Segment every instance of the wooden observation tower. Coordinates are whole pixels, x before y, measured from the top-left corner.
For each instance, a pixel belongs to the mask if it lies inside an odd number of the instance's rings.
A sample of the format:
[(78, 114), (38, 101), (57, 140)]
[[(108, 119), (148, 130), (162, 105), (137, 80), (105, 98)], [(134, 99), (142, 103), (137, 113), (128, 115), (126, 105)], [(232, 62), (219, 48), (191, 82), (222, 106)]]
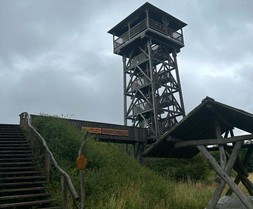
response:
[(113, 43), (114, 53), (122, 56), (124, 81), (124, 125), (132, 125), (138, 127), (148, 128), (151, 138), (155, 140), (185, 116), (185, 112), (177, 62), (177, 54), (184, 45), (183, 32), (182, 28), (188, 25), (149, 3), (146, 3), (139, 8), (107, 32), (113, 35)]

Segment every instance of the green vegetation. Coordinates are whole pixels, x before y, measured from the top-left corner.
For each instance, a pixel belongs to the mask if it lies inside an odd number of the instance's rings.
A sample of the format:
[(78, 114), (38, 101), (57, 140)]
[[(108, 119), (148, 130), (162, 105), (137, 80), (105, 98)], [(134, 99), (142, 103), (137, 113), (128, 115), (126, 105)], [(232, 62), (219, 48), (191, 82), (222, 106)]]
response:
[(194, 181), (197, 180), (207, 181), (207, 180), (210, 175), (211, 169), (210, 165), (206, 159), (201, 155), (200, 154), (191, 159), (159, 159), (154, 158), (150, 159), (147, 159), (147, 166), (151, 169), (162, 175), (164, 177), (169, 177), (170, 179), (179, 180), (186, 180), (190, 179)]
[[(213, 186), (207, 183), (198, 183), (191, 179), (206, 179), (208, 169), (208, 165), (199, 156), (186, 166), (181, 166), (184, 170), (179, 169), (179, 161), (172, 166), (171, 161), (151, 159), (147, 161), (148, 168), (143, 166), (133, 158), (129, 156), (125, 153), (120, 145), (97, 142), (93, 139), (89, 139), (85, 147), (84, 152), (88, 160), (88, 165), (85, 170), (86, 198), (86, 208), (89, 209), (182, 209), (201, 209), (205, 207), (213, 192)], [(60, 166), (69, 173), (77, 191), (79, 187), (79, 174), (75, 164), (79, 147), (85, 134), (78, 130), (66, 120), (45, 116), (33, 119), (33, 124), (42, 136), (46, 139), (49, 146)], [(52, 172), (51, 179), (51, 184), (48, 188), (56, 197), (60, 202), (60, 181), (58, 175)], [(181, 176), (180, 172), (187, 173)], [(198, 168), (197, 162), (201, 163)], [(185, 180), (180, 181), (181, 177)], [(196, 166), (195, 168), (191, 168), (191, 166)]]

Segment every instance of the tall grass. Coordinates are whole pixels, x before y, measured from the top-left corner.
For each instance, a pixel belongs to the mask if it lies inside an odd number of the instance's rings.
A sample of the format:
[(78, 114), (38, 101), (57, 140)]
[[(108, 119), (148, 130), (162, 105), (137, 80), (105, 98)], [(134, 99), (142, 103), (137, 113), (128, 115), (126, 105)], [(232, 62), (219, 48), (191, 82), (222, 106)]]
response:
[[(133, 158), (128, 155), (116, 145), (112, 144), (97, 142), (89, 138), (85, 148), (85, 154), (88, 160), (88, 165), (85, 170), (86, 204), (86, 209), (204, 209), (214, 190), (212, 186), (204, 183), (196, 183), (190, 180), (186, 181), (177, 181), (163, 176), (157, 172), (143, 166)], [(83, 134), (72, 125), (65, 120), (48, 117), (38, 117), (33, 123), (48, 142), (49, 146), (59, 163), (70, 175), (77, 189), (79, 185), (79, 180), (78, 171), (75, 167), (76, 159), (79, 147), (83, 138)], [(56, 196), (60, 201), (60, 181), (57, 175), (55, 175), (49, 188)]]

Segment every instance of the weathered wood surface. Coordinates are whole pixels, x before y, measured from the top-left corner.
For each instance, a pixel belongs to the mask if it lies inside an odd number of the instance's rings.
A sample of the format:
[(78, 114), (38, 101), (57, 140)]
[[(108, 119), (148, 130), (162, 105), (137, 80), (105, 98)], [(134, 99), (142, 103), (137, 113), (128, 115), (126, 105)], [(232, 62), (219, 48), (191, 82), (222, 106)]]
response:
[(82, 127), (82, 130), (87, 130), (88, 133), (94, 134), (98, 134), (114, 136), (124, 136), (128, 137), (129, 135), (129, 131), (126, 129), (122, 129), (108, 128), (104, 128), (88, 127)]
[[(197, 147), (200, 151), (209, 161), (219, 175), (229, 186), (240, 199), (242, 203), (246, 206), (247, 209), (253, 209), (253, 206), (248, 200), (243, 193), (239, 188), (238, 186), (225, 171), (221, 167), (215, 159), (208, 151), (204, 146), (199, 146)], [(208, 207), (208, 209), (214, 209), (209, 207)]]
[[(253, 153), (253, 148), (251, 147), (249, 147), (245, 156), (243, 162), (242, 162), (238, 159), (234, 168), (237, 173), (237, 175), (234, 181), (237, 184), (239, 184), (241, 181), (242, 183), (248, 191), (250, 195), (253, 195), (253, 185), (251, 181), (247, 178), (249, 176), (246, 168), (247, 168), (250, 162), (251, 157)], [(226, 195), (230, 195), (234, 192), (230, 189), (232, 188), (229, 188), (226, 194)], [(237, 165), (238, 163), (238, 167)]]
[[(231, 155), (229, 159), (227, 164), (225, 166), (224, 171), (225, 175), (226, 173), (229, 177), (231, 172), (237, 157), (241, 148), (243, 142), (239, 141), (240, 142), (237, 142)], [(212, 198), (209, 202), (207, 208), (210, 209), (214, 209), (220, 197), (222, 192), (224, 189), (226, 183), (224, 179), (221, 179), (221, 181), (217, 187)], [(224, 169), (220, 166), (221, 167), (218, 167), (214, 165), (214, 161), (215, 161), (211, 154), (209, 154), (209, 161), (213, 161), (211, 163), (214, 167), (217, 172), (219, 173), (220, 177), (222, 177), (218, 171), (219, 169), (222, 170)], [(204, 150), (199, 148), (203, 154), (207, 157), (207, 154), (204, 153)], [(218, 165), (218, 162), (216, 162), (216, 165)]]
[(207, 145), (220, 145), (224, 144), (233, 143), (238, 141), (242, 141), (249, 140), (253, 139), (253, 134), (248, 134), (246, 135), (237, 136), (226, 138), (222, 138), (222, 140), (214, 139), (209, 139), (193, 140), (189, 140), (183, 141), (175, 140), (175, 139), (172, 141), (176, 143), (175, 146), (177, 148), (190, 146)]
[[(234, 196), (224, 196), (221, 198), (220, 199), (217, 205), (216, 209), (247, 209), (242, 203), (238, 197), (233, 195)], [(247, 196), (247, 200), (252, 204), (253, 204), (253, 196)]]
[(61, 168), (55, 159), (54, 156), (47, 145), (46, 140), (42, 137), (31, 123), (31, 119), (30, 115), (26, 112), (20, 114), (21, 122), (25, 127), (29, 128), (31, 132), (30, 141), (32, 141), (34, 145), (35, 144), (35, 140), (39, 141), (39, 143), (43, 145), (45, 153), (45, 168), (47, 180), (49, 180), (50, 172), (50, 168), (51, 162), (59, 173), (61, 174), (62, 195), (62, 209), (67, 209), (68, 206), (67, 201), (67, 190), (68, 188), (70, 192), (73, 199), (73, 205), (76, 209), (76, 202), (79, 198), (79, 196), (74, 187), (71, 180), (69, 175)]

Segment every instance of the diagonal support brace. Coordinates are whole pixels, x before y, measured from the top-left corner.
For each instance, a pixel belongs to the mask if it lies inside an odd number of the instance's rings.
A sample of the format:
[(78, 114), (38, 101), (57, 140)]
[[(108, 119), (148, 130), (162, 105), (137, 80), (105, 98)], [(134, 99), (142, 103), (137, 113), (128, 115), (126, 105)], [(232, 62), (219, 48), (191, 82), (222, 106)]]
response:
[[(224, 182), (226, 182), (229, 186), (234, 192), (245, 206), (248, 209), (252, 209), (253, 207), (253, 206), (248, 200), (244, 194), (239, 188), (238, 186), (225, 171), (226, 170), (223, 170), (219, 164), (215, 159), (202, 144), (201, 146), (197, 146), (197, 147), (202, 154), (206, 157), (217, 172), (221, 178), (222, 178)], [(207, 208), (210, 209), (212, 208)]]

